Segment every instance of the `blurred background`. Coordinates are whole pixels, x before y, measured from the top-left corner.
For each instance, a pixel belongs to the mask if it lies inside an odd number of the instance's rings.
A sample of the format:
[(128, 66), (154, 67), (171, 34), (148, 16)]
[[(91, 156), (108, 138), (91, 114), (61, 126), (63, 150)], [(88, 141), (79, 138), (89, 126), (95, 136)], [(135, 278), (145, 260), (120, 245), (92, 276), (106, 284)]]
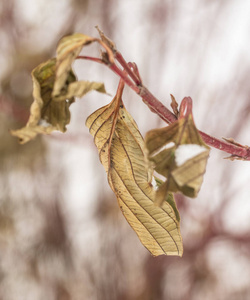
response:
[[(170, 105), (170, 92), (179, 103), (186, 96), (191, 96), (194, 103), (194, 118), (198, 128), (217, 137), (231, 137), (240, 143), (250, 145), (250, 86), (249, 82), (250, 66), (250, 5), (248, 1), (224, 0), (191, 0), (187, 1), (155, 0), (120, 1), (110, 0), (36, 0), (0, 0), (0, 136), (0, 299), (17, 300), (69, 300), (73, 299), (110, 300), (166, 300), (211, 299), (243, 300), (250, 299), (250, 174), (249, 162), (225, 160), (226, 154), (216, 150), (211, 151), (202, 189), (196, 199), (185, 198), (180, 195), (176, 196), (181, 218), (181, 230), (184, 242), (184, 254), (182, 258), (162, 256), (153, 258), (143, 246), (120, 212), (115, 198), (108, 185), (105, 172), (99, 161), (97, 151), (85, 125), (86, 117), (96, 109), (108, 103), (112, 97), (91, 93), (71, 106), (72, 120), (66, 134), (55, 133), (50, 136), (39, 137), (26, 145), (20, 146), (17, 140), (9, 134), (9, 130), (20, 128), (26, 123), (32, 98), (32, 83), (30, 73), (38, 64), (55, 55), (56, 44), (62, 36), (75, 32), (98, 36), (94, 26), (98, 25), (115, 43), (126, 59), (137, 63), (142, 79), (151, 92), (166, 105)], [(152, 114), (137, 95), (126, 88), (124, 96), (125, 105), (135, 119), (142, 133), (150, 129), (165, 125), (156, 115)], [(91, 62), (79, 61), (73, 65), (79, 79), (104, 81), (108, 92), (114, 95), (119, 79), (105, 67)], [(92, 45), (83, 52), (98, 56), (99, 50), (97, 45)]]

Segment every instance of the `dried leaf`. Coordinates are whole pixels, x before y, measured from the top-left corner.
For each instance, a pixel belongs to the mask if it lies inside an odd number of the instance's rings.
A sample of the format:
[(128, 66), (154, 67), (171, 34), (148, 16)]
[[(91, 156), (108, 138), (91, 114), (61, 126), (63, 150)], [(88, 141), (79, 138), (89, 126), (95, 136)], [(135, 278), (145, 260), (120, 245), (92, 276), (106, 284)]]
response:
[(118, 200), (119, 206), (128, 222), (134, 230), (145, 247), (155, 256), (164, 254), (181, 256), (183, 252), (182, 239), (180, 234), (179, 219), (179, 215), (174, 202), (173, 195), (169, 194), (161, 207), (155, 206), (153, 201), (155, 190), (149, 180), (148, 171), (145, 163), (144, 142), (134, 120), (126, 110), (121, 99), (121, 95), (118, 94), (110, 104), (99, 109), (87, 118), (86, 124), (94, 138), (95, 143), (98, 149), (100, 160), (104, 166), (108, 176), (108, 181)]
[(171, 106), (174, 113), (176, 117), (180, 117), (179, 116), (178, 104), (175, 98), (172, 94), (170, 94), (171, 98)]
[(187, 115), (181, 116), (179, 120), (164, 128), (152, 130), (147, 133), (145, 140), (148, 153), (148, 158), (155, 171), (164, 176), (166, 180), (158, 189), (156, 195), (156, 204), (161, 205), (164, 200), (167, 193), (170, 192), (177, 192), (179, 191), (190, 197), (196, 197), (200, 189), (205, 171), (210, 148), (203, 142), (193, 121), (192, 113), (188, 113)]
[[(25, 127), (21, 129), (15, 131), (11, 131), (12, 135), (19, 137), (21, 144), (25, 143), (32, 139), (38, 134), (48, 134), (55, 130), (65, 131), (65, 125), (70, 121), (70, 115), (68, 107), (72, 101), (56, 103), (52, 101), (51, 95), (53, 88), (55, 76), (56, 59), (51, 59), (41, 64), (32, 71), (33, 89), (33, 96), (34, 100), (31, 106), (30, 111), (30, 116), (28, 121)], [(68, 75), (68, 83), (75, 81), (76, 79), (72, 71)]]
[(34, 100), (30, 109), (30, 116), (26, 126), (18, 130), (11, 131), (12, 135), (17, 136), (22, 144), (27, 142), (36, 137), (37, 134), (49, 134), (53, 131), (58, 130), (62, 132), (66, 132), (66, 126), (70, 121), (70, 114), (69, 107), (74, 101), (74, 96), (81, 97), (91, 90), (96, 90), (100, 92), (105, 92), (104, 84), (100, 83), (84, 81), (76, 82), (76, 78), (72, 70), (68, 71), (66, 81), (61, 91), (61, 95), (54, 99), (52, 96), (53, 87), (55, 82), (56, 62), (56, 58), (48, 60), (47, 62), (41, 64), (32, 71), (33, 89), (33, 96)]
[(102, 93), (106, 93), (106, 91), (103, 83), (98, 82), (82, 81), (75, 81), (77, 82), (73, 82), (70, 84), (69, 85), (66, 93), (53, 99), (56, 102), (60, 101), (74, 97), (82, 97), (90, 91), (94, 90)]
[(53, 94), (52, 92), (53, 97), (61, 95), (61, 91), (64, 86), (66, 81), (67, 81), (68, 75), (71, 69), (72, 64), (81, 51), (84, 45), (88, 45), (97, 39), (79, 33), (75, 33), (75, 34), (67, 36), (61, 39), (57, 47), (57, 54), (56, 73), (56, 77), (53, 89)]
[(98, 26), (95, 26), (95, 27), (97, 30), (99, 34), (102, 41), (111, 49), (112, 49), (113, 52), (116, 52), (117, 51), (115, 43), (103, 33), (104, 32), (100, 30)]

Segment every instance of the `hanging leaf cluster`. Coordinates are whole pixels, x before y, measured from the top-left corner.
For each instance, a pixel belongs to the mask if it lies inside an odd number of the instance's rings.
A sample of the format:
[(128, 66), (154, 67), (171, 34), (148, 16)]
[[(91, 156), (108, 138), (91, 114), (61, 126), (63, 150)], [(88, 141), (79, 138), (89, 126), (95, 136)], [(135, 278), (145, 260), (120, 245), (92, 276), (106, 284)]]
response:
[(26, 126), (18, 130), (11, 131), (11, 134), (19, 138), (20, 143), (24, 144), (37, 136), (37, 134), (49, 134), (56, 130), (63, 132), (66, 132), (66, 126), (70, 121), (70, 115), (69, 106), (75, 101), (75, 97), (82, 97), (91, 90), (95, 90), (102, 93), (106, 93), (105, 88), (103, 83), (84, 81), (78, 81), (72, 69), (71, 65), (81, 50), (83, 46), (95, 41), (96, 39), (80, 34), (75, 34), (71, 36), (63, 38), (60, 42), (57, 49), (57, 57), (49, 60), (39, 65), (32, 71), (33, 89), (33, 96), (34, 100), (30, 109), (30, 116)]
[[(153, 256), (165, 254), (183, 256), (183, 247), (180, 229), (180, 218), (173, 193), (180, 192), (190, 197), (195, 197), (200, 189), (209, 153), (209, 148), (202, 140), (195, 126), (190, 105), (185, 110), (181, 106), (179, 118), (172, 124), (164, 128), (151, 130), (147, 133), (144, 141), (134, 120), (125, 108), (122, 98), (124, 83), (120, 81), (116, 95), (110, 104), (100, 108), (87, 118), (86, 123), (97, 147), (100, 160), (106, 171), (109, 184), (117, 198), (119, 206), (124, 216), (143, 244)], [(70, 120), (69, 106), (75, 101), (75, 97), (82, 97), (90, 91), (94, 90), (102, 93), (106, 93), (103, 83), (87, 81), (78, 81), (72, 69), (72, 64), (80, 53), (83, 47), (94, 42), (101, 44), (106, 51), (101, 58), (110, 61), (114, 59), (112, 55), (116, 50), (114, 43), (105, 37), (100, 30), (101, 40), (80, 34), (74, 34), (63, 38), (58, 44), (56, 57), (41, 64), (32, 71), (33, 89), (33, 102), (30, 109), (30, 116), (26, 126), (18, 130), (11, 131), (12, 135), (17, 136), (21, 143), (26, 143), (40, 134), (49, 134), (55, 130), (65, 132)], [(161, 175), (165, 180), (155, 177), (155, 172)], [(177, 114), (177, 103), (174, 103), (174, 110)]]

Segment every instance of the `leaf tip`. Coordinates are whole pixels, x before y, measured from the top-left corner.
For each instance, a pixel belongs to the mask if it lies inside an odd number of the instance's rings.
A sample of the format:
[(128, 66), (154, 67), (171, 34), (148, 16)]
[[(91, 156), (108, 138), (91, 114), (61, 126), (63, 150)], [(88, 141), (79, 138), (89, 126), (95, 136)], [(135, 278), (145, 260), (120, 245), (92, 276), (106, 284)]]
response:
[(170, 104), (174, 113), (177, 118), (178, 118), (179, 114), (178, 104), (175, 98), (172, 94), (170, 94), (171, 100), (171, 104)]
[(103, 43), (104, 43), (114, 52), (116, 52), (117, 51), (115, 43), (105, 35), (103, 31), (101, 30), (100, 29), (97, 24), (95, 27), (97, 30)]

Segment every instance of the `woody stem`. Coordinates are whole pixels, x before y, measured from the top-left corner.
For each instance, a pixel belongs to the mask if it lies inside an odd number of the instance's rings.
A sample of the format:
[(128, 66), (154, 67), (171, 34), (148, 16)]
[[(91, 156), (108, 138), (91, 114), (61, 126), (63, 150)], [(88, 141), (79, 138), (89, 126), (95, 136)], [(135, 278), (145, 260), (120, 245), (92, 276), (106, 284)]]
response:
[[(114, 56), (126, 72), (124, 72), (114, 63), (109, 63), (105, 62), (101, 59), (84, 56), (78, 56), (77, 59), (85, 59), (90, 60), (107, 65), (112, 71), (116, 74), (132, 89), (139, 95), (152, 112), (156, 113), (157, 115), (167, 123), (170, 124), (176, 121), (177, 117), (154, 96), (142, 83), (140, 79), (134, 71), (130, 67), (123, 57), (119, 52), (115, 52)], [(237, 144), (229, 143), (211, 136), (199, 130), (199, 132), (204, 142), (208, 145), (217, 149), (228, 153), (239, 158), (246, 160), (250, 160), (250, 148), (246, 146), (241, 146)], [(192, 101), (190, 97), (184, 97), (184, 101), (188, 98)]]

